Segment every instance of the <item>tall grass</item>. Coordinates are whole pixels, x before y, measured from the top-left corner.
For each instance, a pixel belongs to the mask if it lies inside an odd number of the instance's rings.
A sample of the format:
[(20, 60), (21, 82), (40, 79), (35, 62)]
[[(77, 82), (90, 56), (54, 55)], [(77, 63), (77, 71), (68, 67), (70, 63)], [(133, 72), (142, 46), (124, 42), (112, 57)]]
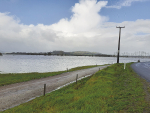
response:
[[(33, 100), (8, 110), (4, 111), (4, 113), (10, 113), (8, 112), (15, 113), (68, 113), (124, 113), (128, 112), (135, 113), (143, 113), (148, 106), (147, 102), (145, 100), (145, 95), (146, 95), (143, 88), (143, 85), (140, 80), (130, 67), (130, 64), (127, 64), (127, 66), (125, 70), (124, 69), (123, 64), (115, 64), (111, 66), (98, 72), (92, 76), (81, 80), (76, 84), (77, 83), (74, 83), (61, 89), (37, 98)], [(147, 112), (150, 112), (150, 108), (149, 111), (147, 108)]]

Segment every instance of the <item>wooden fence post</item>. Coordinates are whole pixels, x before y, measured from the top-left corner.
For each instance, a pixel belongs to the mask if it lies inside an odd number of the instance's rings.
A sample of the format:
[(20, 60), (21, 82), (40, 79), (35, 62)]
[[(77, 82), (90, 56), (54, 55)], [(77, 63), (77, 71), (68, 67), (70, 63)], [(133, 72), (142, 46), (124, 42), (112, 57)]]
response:
[(44, 84), (44, 91), (43, 95), (45, 96), (46, 88), (46, 84)]
[(78, 74), (76, 76), (76, 83), (77, 85)]

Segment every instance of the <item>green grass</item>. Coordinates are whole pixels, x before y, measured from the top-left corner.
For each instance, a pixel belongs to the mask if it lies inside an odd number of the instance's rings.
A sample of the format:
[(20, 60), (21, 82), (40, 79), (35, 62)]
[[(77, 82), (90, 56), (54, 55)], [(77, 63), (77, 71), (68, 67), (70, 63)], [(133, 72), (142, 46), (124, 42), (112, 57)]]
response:
[[(0, 86), (2, 86), (15, 83), (23, 82), (35, 79), (43, 78), (45, 77), (52, 76), (67, 72), (68, 71), (57, 71), (59, 72), (54, 72), (40, 73), (35, 73), (37, 72), (31, 73), (22, 73), (14, 74), (16, 73), (12, 74), (14, 73), (4, 74), (0, 74)], [(74, 71), (84, 69), (95, 67), (97, 66), (95, 65), (90, 65), (92, 66), (87, 66), (77, 67), (70, 69), (69, 72), (72, 71)]]
[(123, 64), (115, 64), (98, 72), (92, 76), (81, 80), (76, 84), (77, 83), (74, 83), (59, 90), (50, 93), (45, 96), (42, 96), (28, 102), (7, 110), (2, 113), (137, 113), (150, 112), (149, 105), (150, 105), (145, 99), (146, 94), (143, 88), (143, 85), (140, 78), (134, 73), (130, 67), (131, 63), (129, 63), (124, 71), (123, 67), (124, 69)]
[[(77, 67), (69, 69), (69, 71), (73, 71), (80, 70), (84, 69), (91, 68), (99, 66), (104, 66), (102, 65), (92, 65), (88, 66), (85, 66)], [(106, 65), (108, 65), (107, 63)]]

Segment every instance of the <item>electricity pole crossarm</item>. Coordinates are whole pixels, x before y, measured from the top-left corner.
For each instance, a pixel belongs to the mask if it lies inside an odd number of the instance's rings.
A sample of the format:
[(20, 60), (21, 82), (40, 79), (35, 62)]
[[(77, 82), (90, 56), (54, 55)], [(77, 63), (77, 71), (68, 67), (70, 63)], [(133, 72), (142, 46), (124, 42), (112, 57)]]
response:
[(125, 26), (123, 27), (118, 26), (120, 27), (115, 26), (117, 27), (115, 28), (119, 28), (119, 34), (118, 47), (118, 54), (117, 59), (117, 63), (119, 63), (119, 58), (120, 46), (120, 40), (121, 32), (121, 28), (125, 28)]

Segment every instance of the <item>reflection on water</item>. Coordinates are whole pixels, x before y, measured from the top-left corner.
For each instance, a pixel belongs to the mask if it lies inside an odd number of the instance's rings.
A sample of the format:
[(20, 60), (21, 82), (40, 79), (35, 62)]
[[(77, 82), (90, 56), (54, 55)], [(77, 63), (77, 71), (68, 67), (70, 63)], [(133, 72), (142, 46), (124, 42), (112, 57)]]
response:
[[(2, 55), (4, 56), (0, 56), (0, 73), (19, 73), (36, 72), (49, 72), (66, 70), (67, 68), (71, 68), (79, 66), (91, 65), (95, 65), (110, 64), (118, 62), (116, 57), (97, 57), (79, 56), (45, 56), (23, 55)], [(150, 61), (150, 59), (148, 58), (124, 58), (120, 58), (120, 63), (129, 62), (136, 62), (140, 59), (140, 61)]]

